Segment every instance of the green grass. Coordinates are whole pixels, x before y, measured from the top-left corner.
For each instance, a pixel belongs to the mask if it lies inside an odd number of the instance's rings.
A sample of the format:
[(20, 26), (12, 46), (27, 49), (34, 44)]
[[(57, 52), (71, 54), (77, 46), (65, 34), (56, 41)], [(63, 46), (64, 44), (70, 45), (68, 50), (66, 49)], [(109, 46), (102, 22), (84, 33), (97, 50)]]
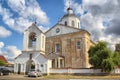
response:
[(44, 78), (52, 79), (50, 78), (55, 79), (61, 78), (66, 79), (74, 78), (75, 79), (81, 78), (86, 79), (90, 78), (88, 79), (93, 78), (97, 78), (102, 79), (100, 78), (104, 79), (108, 78), (106, 79), (110, 79), (113, 78), (111, 79), (119, 78), (120, 80), (120, 75), (114, 75), (100, 76), (85, 76), (71, 75), (47, 75), (49, 76), (44, 76)]

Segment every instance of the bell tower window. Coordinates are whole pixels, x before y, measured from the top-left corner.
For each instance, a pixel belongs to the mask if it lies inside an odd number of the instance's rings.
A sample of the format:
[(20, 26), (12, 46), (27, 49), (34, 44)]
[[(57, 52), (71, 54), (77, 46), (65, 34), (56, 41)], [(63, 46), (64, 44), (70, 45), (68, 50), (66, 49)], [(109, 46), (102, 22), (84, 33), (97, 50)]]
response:
[(29, 48), (35, 48), (36, 46), (36, 33), (32, 32), (31, 34), (30, 32), (29, 39)]

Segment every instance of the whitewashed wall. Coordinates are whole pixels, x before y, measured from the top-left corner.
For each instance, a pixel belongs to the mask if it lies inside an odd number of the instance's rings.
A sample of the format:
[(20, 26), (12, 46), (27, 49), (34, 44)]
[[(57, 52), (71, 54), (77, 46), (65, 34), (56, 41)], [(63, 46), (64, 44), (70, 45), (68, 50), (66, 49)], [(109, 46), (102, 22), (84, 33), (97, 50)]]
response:
[(50, 69), (50, 73), (68, 73), (69, 72), (68, 69)]
[(120, 69), (116, 69), (114, 70), (115, 72), (113, 73), (120, 74)]
[[(76, 16), (72, 16), (70, 17), (69, 15), (68, 17), (64, 17), (60, 23), (64, 25), (65, 25), (65, 20), (67, 23), (67, 25), (75, 28), (80, 28), (80, 22), (79, 18), (75, 17)], [(74, 26), (72, 26), (72, 21), (74, 21)], [(78, 24), (79, 22), (79, 26)]]
[[(55, 73), (60, 74), (82, 74), (87, 73), (85, 74), (90, 73), (92, 73), (90, 74), (94, 73), (98, 74), (96, 73), (105, 73), (100, 71), (102, 70), (100, 69), (73, 69), (69, 68), (67, 69), (50, 69), (50, 73), (53, 74), (57, 74)], [(117, 74), (120, 74), (120, 69), (115, 69), (113, 72)]]
[[(35, 69), (37, 70), (38, 68), (41, 72), (46, 74), (49, 73), (49, 68), (50, 68), (52, 67), (48, 65), (51, 65), (51, 60), (48, 60), (48, 59), (44, 57), (44, 55), (38, 52), (34, 53), (33, 52), (32, 59), (33, 60), (35, 64)], [(25, 73), (26, 69), (26, 64), (29, 59), (29, 54), (31, 53), (24, 52), (16, 58), (14, 62), (14, 72), (16, 72), (17, 74), (18, 70), (18, 67), (19, 63), (21, 67), (20, 71), (21, 73)], [(41, 66), (42, 64), (43, 66), (44, 67)]]

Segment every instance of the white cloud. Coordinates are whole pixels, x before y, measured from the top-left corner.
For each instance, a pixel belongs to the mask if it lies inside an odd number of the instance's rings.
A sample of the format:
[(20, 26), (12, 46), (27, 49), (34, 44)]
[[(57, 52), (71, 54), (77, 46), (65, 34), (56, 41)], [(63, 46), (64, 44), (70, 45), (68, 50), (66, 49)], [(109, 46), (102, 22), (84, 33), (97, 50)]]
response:
[(11, 17), (12, 15), (8, 9), (2, 7), (2, 5), (0, 5), (0, 14), (3, 18), (3, 20), (5, 20)]
[(85, 29), (89, 31), (91, 34), (92, 39), (95, 41), (99, 40), (99, 39), (105, 35), (104, 32), (105, 27), (103, 26), (102, 21), (102, 20), (94, 17), (89, 13), (86, 14), (81, 16), (81, 20), (82, 26), (85, 26)]
[(109, 0), (102, 0), (104, 1), (98, 0), (91, 0), (93, 1), (89, 0), (83, 0), (83, 4), (87, 4), (94, 5), (92, 4), (101, 5), (107, 2)]
[(0, 42), (0, 48), (1, 50), (4, 46), (4, 43), (2, 42)]
[(1, 26), (0, 27), (0, 37), (7, 37), (11, 35), (11, 31), (10, 31), (5, 28)]
[(2, 49), (4, 46), (4, 42), (0, 42), (0, 55), (2, 55), (3, 54)]
[(72, 7), (73, 9), (74, 11), (75, 9), (75, 13), (78, 14), (83, 14), (84, 11), (83, 10), (82, 5), (71, 0), (72, 1), (68, 0), (64, 0), (64, 5), (65, 5), (64, 9), (65, 13), (68, 7)]
[(19, 49), (18, 50), (16, 46), (7, 46), (6, 49), (6, 54), (10, 55), (10, 56), (15, 58), (16, 57), (20, 54), (21, 54), (21, 51)]
[(17, 1), (12, 0), (8, 0), (8, 4), (11, 8), (12, 10), (18, 13), (21, 17), (29, 19), (33, 19), (34, 17), (37, 18), (37, 21), (42, 24), (44, 24), (48, 23), (48, 18), (46, 14), (41, 8), (37, 2), (36, 0), (15, 0)]
[(3, 54), (2, 49), (4, 47), (4, 43), (2, 42), (0, 42), (0, 55), (2, 55)]
[(9, 62), (13, 62), (15, 57), (17, 57), (20, 53), (21, 55), (21, 50), (20, 50), (15, 46), (7, 46), (3, 43), (5, 42), (0, 42), (0, 54), (4, 56), (5, 56), (8, 61)]
[[(103, 34), (102, 36), (98, 35), (92, 35), (96, 37), (98, 36), (99, 37), (98, 41), (99, 40), (103, 39), (111, 44), (114, 44), (119, 43), (120, 39), (119, 40), (120, 33), (119, 28), (120, 30), (120, 20), (118, 16), (120, 16), (120, 1), (118, 0), (103, 0), (105, 1), (97, 0), (92, 0), (94, 1), (89, 0), (85, 0), (84, 2), (83, 0), (83, 5), (84, 9), (88, 11), (88, 13), (90, 13), (93, 18), (94, 22), (90, 25), (89, 25), (85, 26), (88, 28), (90, 26), (90, 27), (93, 26), (94, 23), (96, 26), (96, 30), (100, 30), (99, 31), (95, 33), (99, 34)], [(99, 20), (100, 20), (102, 21), (98, 23), (101, 24), (102, 24), (104, 29), (104, 30), (100, 28), (100, 25), (97, 25), (97, 21)], [(104, 22), (105, 22), (109, 25), (104, 25), (103, 21)], [(90, 21), (88, 18), (88, 22), (91, 22), (91, 18)], [(91, 30), (90, 33), (92, 33)], [(96, 19), (97, 17), (97, 20)]]
[(49, 28), (42, 26), (38, 26), (38, 28), (44, 32), (46, 32)]
[(18, 12), (22, 12), (20, 11), (25, 9), (25, 0), (8, 0), (8, 4), (12, 9), (13, 11)]
[(9, 7), (11, 8), (9, 9), (10, 8), (6, 8), (1, 5), (0, 6), (0, 14), (2, 17), (4, 23), (6, 24), (12, 29), (21, 33), (22, 32), (28, 27), (35, 21), (35, 17), (36, 19), (36, 20), (39, 26), (40, 24), (45, 25), (49, 23), (49, 20), (46, 14), (41, 8), (36, 0), (7, 0), (9, 1), (5, 1), (7, 2)]

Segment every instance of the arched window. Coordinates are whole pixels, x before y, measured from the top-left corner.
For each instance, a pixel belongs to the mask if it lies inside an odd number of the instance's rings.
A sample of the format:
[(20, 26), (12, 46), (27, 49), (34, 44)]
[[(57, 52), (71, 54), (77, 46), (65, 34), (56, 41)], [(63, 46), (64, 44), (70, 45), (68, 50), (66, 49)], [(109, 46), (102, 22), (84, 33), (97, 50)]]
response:
[(75, 24), (74, 21), (72, 21), (72, 25), (74, 28)]
[(35, 48), (36, 46), (36, 33), (32, 32), (31, 34), (30, 32), (29, 39), (29, 48)]
[(65, 26), (67, 26), (67, 21), (65, 21)]

